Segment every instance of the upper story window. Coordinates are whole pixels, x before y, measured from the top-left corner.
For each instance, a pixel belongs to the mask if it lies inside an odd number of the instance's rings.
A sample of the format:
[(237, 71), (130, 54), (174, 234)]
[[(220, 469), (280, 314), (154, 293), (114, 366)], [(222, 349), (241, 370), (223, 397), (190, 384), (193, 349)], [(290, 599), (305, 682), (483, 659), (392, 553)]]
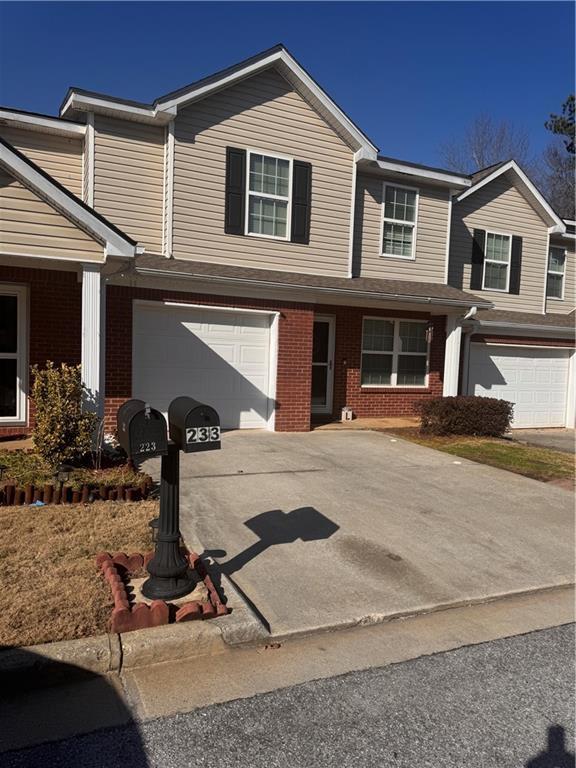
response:
[(246, 234), (250, 234), (286, 240), (290, 239), (290, 218), (292, 171), (292, 160), (285, 158), (248, 152), (248, 214), (246, 218)]
[(564, 249), (560, 247), (550, 247), (549, 253), (547, 277), (546, 295), (548, 298), (563, 299), (564, 295), (564, 285), (565, 269), (566, 253)]
[(417, 189), (384, 184), (384, 190), (382, 251), (383, 255), (411, 259), (415, 258), (416, 227), (418, 203), (418, 193)]
[(510, 235), (486, 232), (486, 240), (484, 262), (483, 289), (507, 292), (509, 290), (510, 276), (511, 250), (512, 237)]
[(427, 385), (428, 363), (428, 338), (426, 321), (410, 321), (365, 317), (363, 321), (361, 386), (366, 387), (422, 387)]

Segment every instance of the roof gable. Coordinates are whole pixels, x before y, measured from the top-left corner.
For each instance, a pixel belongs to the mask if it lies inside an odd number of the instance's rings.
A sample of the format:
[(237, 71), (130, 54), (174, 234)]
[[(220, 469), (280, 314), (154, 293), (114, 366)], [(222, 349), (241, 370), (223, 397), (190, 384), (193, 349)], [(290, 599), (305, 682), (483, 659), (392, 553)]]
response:
[(361, 130), (281, 44), (226, 69), (156, 99), (151, 105), (114, 98), (74, 88), (70, 89), (60, 110), (61, 116), (74, 114), (80, 111), (93, 111), (146, 122), (166, 123), (171, 121), (180, 109), (211, 94), (228, 87), (269, 68), (275, 68), (311, 105), (360, 156), (376, 160), (377, 148)]
[(464, 200), (495, 180), (506, 174), (511, 178), (514, 185), (523, 195), (549, 227), (549, 232), (565, 233), (566, 226), (562, 220), (552, 208), (538, 189), (522, 169), (513, 159), (478, 172), (472, 176), (473, 183), (471, 187), (456, 197), (456, 203)]
[(105, 255), (130, 257), (136, 255), (137, 243), (87, 205), (5, 140), (0, 137), (0, 166), (23, 185), (61, 214), (78, 228), (103, 245)]

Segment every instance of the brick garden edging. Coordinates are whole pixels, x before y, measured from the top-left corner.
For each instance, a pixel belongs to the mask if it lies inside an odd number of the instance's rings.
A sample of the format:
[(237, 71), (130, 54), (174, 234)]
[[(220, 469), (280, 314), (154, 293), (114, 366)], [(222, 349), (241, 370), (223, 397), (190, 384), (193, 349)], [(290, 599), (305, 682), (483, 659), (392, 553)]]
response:
[(139, 629), (155, 627), (175, 622), (179, 623), (192, 620), (203, 620), (227, 615), (230, 611), (222, 601), (204, 564), (195, 552), (186, 553), (191, 569), (204, 584), (208, 592), (208, 601), (203, 602), (195, 601), (185, 602), (177, 607), (163, 600), (153, 600), (150, 605), (146, 603), (131, 603), (126, 588), (126, 578), (142, 570), (153, 556), (153, 551), (144, 555), (137, 553), (129, 555), (120, 552), (113, 555), (104, 552), (97, 555), (96, 563), (102, 572), (111, 589), (114, 603), (110, 621), (110, 631), (116, 633), (124, 633)]
[(84, 484), (79, 490), (66, 485), (62, 487), (52, 484), (46, 484), (39, 486), (28, 484), (22, 488), (17, 486), (13, 483), (6, 483), (0, 490), (0, 506), (14, 506), (29, 505), (39, 501), (45, 504), (89, 503), (97, 500), (124, 501), (139, 501), (146, 500), (154, 482), (149, 478), (141, 482), (138, 486), (112, 485), (103, 484), (99, 485)]

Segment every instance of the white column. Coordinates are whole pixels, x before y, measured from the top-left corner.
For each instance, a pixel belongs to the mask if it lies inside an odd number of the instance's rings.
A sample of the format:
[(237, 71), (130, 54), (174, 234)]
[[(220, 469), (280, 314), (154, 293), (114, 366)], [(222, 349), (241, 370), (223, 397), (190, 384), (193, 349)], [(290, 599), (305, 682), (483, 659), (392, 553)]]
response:
[(102, 315), (101, 284), (101, 278), (100, 265), (84, 264), (82, 268), (82, 336), (81, 361), (82, 381), (87, 391), (87, 396), (85, 405), (86, 409), (100, 413), (102, 408), (101, 385), (101, 319)]
[(573, 351), (569, 360), (569, 373), (567, 397), (566, 418), (565, 426), (568, 428), (574, 428), (576, 425), (575, 410), (576, 412), (576, 351)]
[(460, 357), (460, 352), (462, 329), (458, 323), (459, 317), (455, 315), (448, 315), (446, 321), (446, 333), (445, 356), (443, 387), (443, 396), (454, 396), (458, 394), (458, 384)]

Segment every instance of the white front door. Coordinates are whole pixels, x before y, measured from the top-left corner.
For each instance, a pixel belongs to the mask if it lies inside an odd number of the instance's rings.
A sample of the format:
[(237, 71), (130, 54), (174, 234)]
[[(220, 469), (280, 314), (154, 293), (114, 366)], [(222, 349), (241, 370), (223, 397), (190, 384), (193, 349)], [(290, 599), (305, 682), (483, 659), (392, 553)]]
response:
[(313, 413), (324, 414), (331, 414), (333, 407), (334, 342), (335, 320), (334, 316), (314, 316), (313, 338), (311, 407)]
[(516, 428), (561, 427), (565, 426), (570, 351), (566, 349), (496, 345), (472, 343), (470, 347), (469, 394), (507, 400), (514, 403), (514, 417), (512, 426)]
[(181, 395), (186, 395), (212, 406), (218, 411), (223, 428), (265, 428), (270, 426), (274, 407), (271, 362), (272, 327), (273, 316), (254, 312), (168, 305), (161, 302), (136, 302), (134, 307), (133, 330), (132, 394), (166, 413), (172, 399)]

